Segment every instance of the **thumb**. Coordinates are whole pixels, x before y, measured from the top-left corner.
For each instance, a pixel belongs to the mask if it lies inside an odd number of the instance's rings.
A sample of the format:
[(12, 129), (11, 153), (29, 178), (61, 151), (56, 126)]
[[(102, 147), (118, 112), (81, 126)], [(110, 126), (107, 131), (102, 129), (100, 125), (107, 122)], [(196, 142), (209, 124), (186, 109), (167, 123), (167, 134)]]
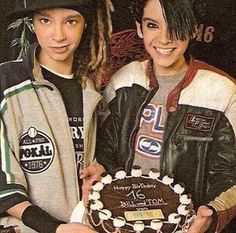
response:
[(89, 167), (85, 168), (84, 168), (81, 173), (80, 176), (81, 179), (83, 179), (89, 176), (90, 173), (89, 168)]
[(213, 211), (209, 208), (206, 206), (200, 206), (198, 209), (197, 213), (197, 217), (203, 218), (208, 217), (213, 215)]

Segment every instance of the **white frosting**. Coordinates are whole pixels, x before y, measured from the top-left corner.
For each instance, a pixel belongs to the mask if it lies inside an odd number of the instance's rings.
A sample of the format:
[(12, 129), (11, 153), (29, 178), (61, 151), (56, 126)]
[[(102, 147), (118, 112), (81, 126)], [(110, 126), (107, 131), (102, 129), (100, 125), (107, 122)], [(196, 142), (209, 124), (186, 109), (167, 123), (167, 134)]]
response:
[[(93, 191), (89, 194), (90, 206), (91, 210), (97, 210), (99, 217), (102, 221), (107, 220), (113, 220), (114, 227), (118, 228), (122, 228), (126, 223), (125, 218), (121, 217), (112, 218), (112, 212), (107, 209), (103, 209), (103, 204), (100, 200), (100, 192), (104, 187), (104, 185), (112, 183), (113, 179), (111, 175), (108, 174), (101, 178), (101, 182), (95, 183), (92, 188)], [(179, 184), (171, 185), (175, 180), (171, 177), (166, 175), (162, 178), (161, 182), (166, 185), (170, 186), (170, 187), (175, 193), (179, 195), (179, 199), (180, 203), (176, 211), (178, 213), (173, 213), (169, 214), (168, 219), (168, 223), (178, 225), (182, 218), (183, 220), (183, 216), (187, 216), (185, 221), (188, 222), (190, 215), (190, 210), (187, 205), (191, 204), (191, 199), (186, 194), (182, 195), (185, 190), (185, 188)], [(165, 221), (158, 219), (153, 219), (150, 223), (150, 228), (158, 232), (162, 229)], [(133, 230), (136, 232), (142, 232), (145, 227), (144, 223), (141, 221), (137, 221), (132, 224), (128, 223), (126, 224), (133, 226)], [(149, 171), (149, 178), (160, 181), (159, 176), (160, 178), (160, 172), (155, 169)], [(114, 180), (120, 179), (129, 178), (124, 170), (119, 170), (121, 171), (116, 172)], [(138, 177), (142, 176), (142, 170), (138, 168), (133, 168), (131, 171), (131, 177)], [(175, 233), (181, 233), (184, 231), (182, 230), (178, 231)], [(186, 222), (185, 225), (186, 227)]]
[(110, 210), (106, 209), (102, 209), (99, 213), (99, 218), (102, 220), (107, 220), (111, 218), (112, 214)]
[(176, 224), (178, 224), (181, 220), (181, 216), (179, 214), (175, 213), (171, 213), (168, 217), (168, 219), (169, 223)]
[(191, 203), (191, 198), (190, 198), (185, 194), (180, 196), (180, 200), (181, 204), (188, 205)]
[(126, 172), (122, 170), (121, 170), (117, 172), (116, 171), (115, 178), (120, 179), (124, 179), (126, 176)]
[(174, 179), (166, 175), (166, 176), (163, 177), (162, 182), (167, 185), (171, 185), (169, 184), (173, 183)]
[(163, 224), (163, 222), (162, 221), (158, 219), (153, 219), (155, 220), (152, 220), (150, 225), (153, 230), (160, 230), (162, 228)]
[(143, 222), (141, 221), (136, 221), (133, 226), (134, 231), (139, 231), (137, 232), (143, 231), (145, 226)]
[(86, 215), (86, 208), (83, 201), (81, 200), (75, 207), (72, 212), (70, 219), (70, 220), (71, 223), (75, 222), (79, 223), (83, 223), (84, 220)]
[(90, 208), (93, 210), (101, 210), (103, 207), (103, 203), (99, 200), (94, 201), (92, 204), (91, 202)]
[(92, 189), (95, 191), (101, 191), (103, 189), (104, 185), (102, 182), (98, 182), (96, 183), (92, 186)]
[(136, 177), (138, 177), (142, 176), (142, 169), (141, 168), (139, 169), (132, 168), (131, 172), (131, 176)]
[(182, 194), (184, 191), (185, 190), (184, 187), (183, 188), (180, 184), (176, 184), (175, 186), (174, 184), (174, 192), (178, 194)]
[(112, 181), (112, 176), (109, 174), (105, 175), (107, 176), (102, 177), (101, 182), (104, 184), (110, 184)]
[(118, 228), (122, 227), (126, 224), (126, 220), (122, 217), (118, 217), (113, 220), (113, 225)]
[(89, 200), (96, 200), (100, 199), (100, 193), (97, 191), (92, 191), (89, 195)]
[(178, 213), (185, 216), (188, 214), (189, 214), (189, 210), (187, 206), (185, 205), (180, 205), (177, 209)]
[(160, 177), (160, 173), (158, 172), (154, 172), (150, 170), (149, 173), (149, 178), (154, 179), (156, 179)]

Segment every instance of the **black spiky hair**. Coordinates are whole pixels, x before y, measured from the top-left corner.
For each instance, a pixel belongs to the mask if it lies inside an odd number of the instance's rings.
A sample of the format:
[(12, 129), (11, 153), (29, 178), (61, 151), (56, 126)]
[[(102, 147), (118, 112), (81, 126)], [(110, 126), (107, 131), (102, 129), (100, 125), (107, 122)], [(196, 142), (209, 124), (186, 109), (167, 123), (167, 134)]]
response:
[[(195, 31), (195, 26), (196, 24), (194, 15), (193, 11), (189, 2), (189, 0), (159, 0), (162, 7), (163, 15), (165, 19), (167, 26), (168, 33), (171, 39), (176, 38), (182, 40), (184, 40), (188, 38), (191, 38), (193, 34)], [(136, 22), (142, 23), (142, 19), (144, 11), (144, 9), (149, 0), (131, 0), (130, 2), (130, 6), (131, 12)]]

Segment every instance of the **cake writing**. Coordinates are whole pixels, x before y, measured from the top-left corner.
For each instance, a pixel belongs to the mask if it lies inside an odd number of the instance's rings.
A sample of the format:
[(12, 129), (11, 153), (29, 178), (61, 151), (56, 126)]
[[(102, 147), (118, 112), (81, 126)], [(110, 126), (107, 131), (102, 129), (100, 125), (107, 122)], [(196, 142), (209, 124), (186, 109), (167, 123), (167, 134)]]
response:
[(138, 183), (140, 184), (133, 184), (125, 186), (119, 186), (117, 185), (113, 187), (114, 190), (127, 191), (128, 191), (132, 189), (155, 189), (156, 187), (156, 185), (155, 184), (151, 184), (147, 183), (148, 184), (142, 183)]
[(138, 201), (136, 200), (120, 201), (120, 208), (132, 208), (149, 207), (160, 206), (167, 205), (167, 203), (161, 198), (157, 199), (147, 199), (140, 201), (139, 199)]

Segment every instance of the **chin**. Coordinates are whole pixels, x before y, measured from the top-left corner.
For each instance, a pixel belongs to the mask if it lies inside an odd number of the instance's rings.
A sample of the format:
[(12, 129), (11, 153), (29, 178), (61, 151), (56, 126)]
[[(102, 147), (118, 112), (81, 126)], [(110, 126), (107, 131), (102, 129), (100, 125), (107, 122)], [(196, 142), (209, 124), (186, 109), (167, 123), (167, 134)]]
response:
[(63, 55), (55, 55), (57, 56), (52, 56), (52, 59), (55, 61), (60, 62), (64, 62), (70, 59), (68, 58), (70, 57)]

